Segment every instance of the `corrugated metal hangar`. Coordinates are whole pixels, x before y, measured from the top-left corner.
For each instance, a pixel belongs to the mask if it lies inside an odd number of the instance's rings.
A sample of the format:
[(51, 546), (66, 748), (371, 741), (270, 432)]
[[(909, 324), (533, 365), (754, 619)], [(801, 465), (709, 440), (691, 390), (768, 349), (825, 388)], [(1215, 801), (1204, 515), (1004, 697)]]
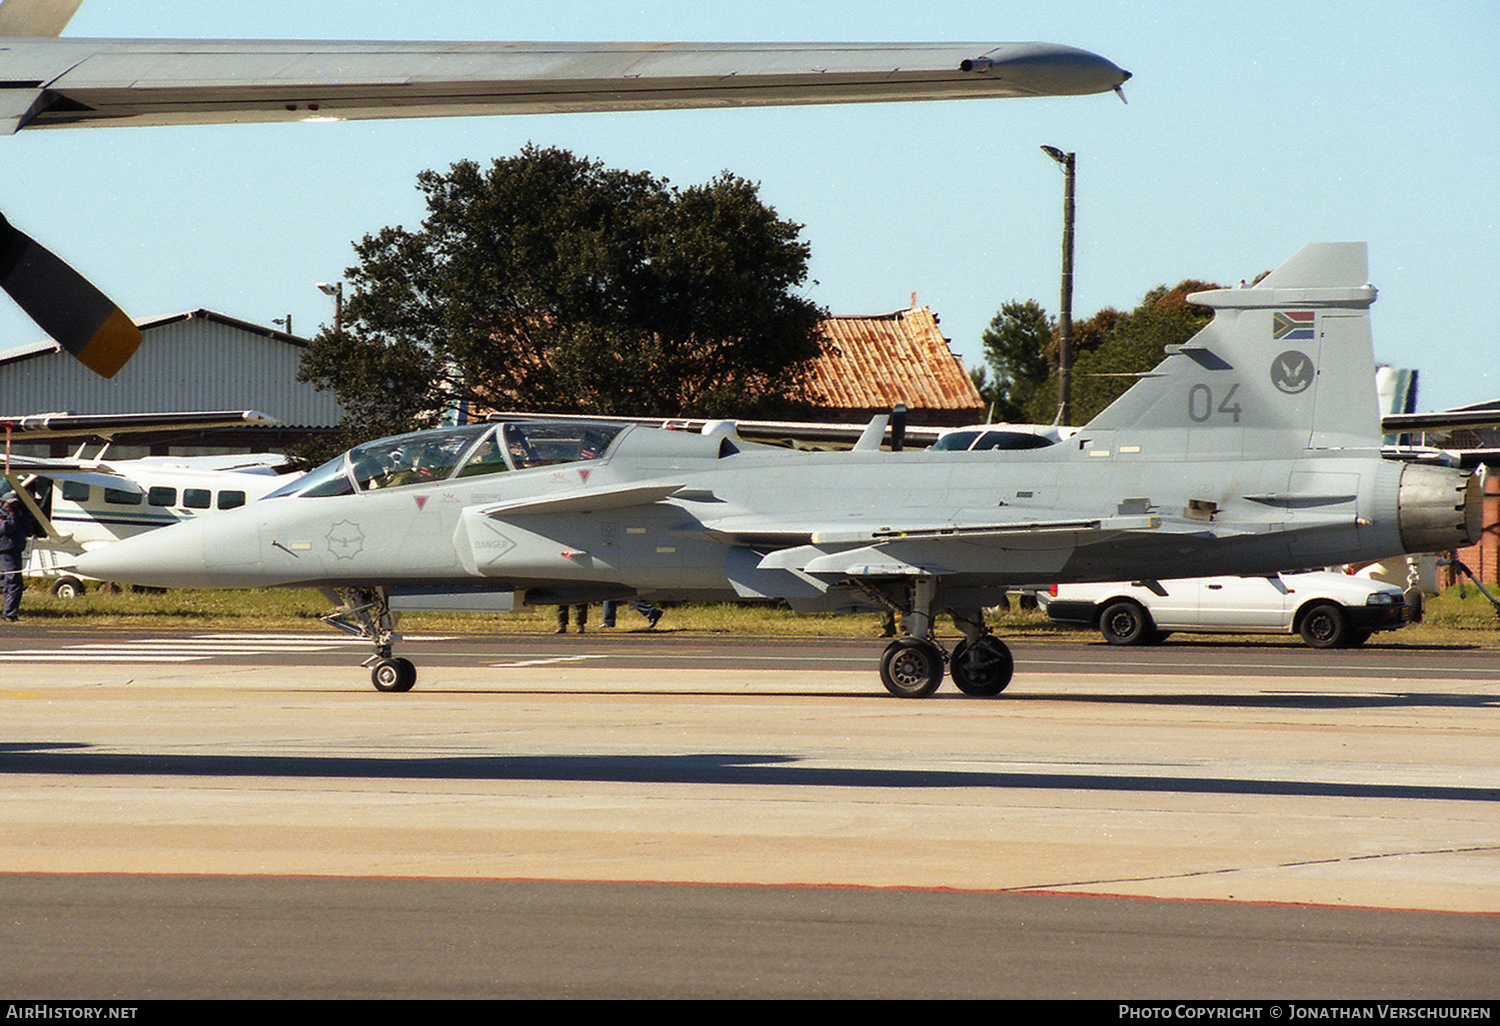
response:
[[(15, 415), (62, 411), (94, 414), (208, 410), (257, 410), (279, 420), (284, 427), (203, 431), (154, 445), (152, 452), (180, 454), (209, 451), (276, 451), (302, 438), (331, 429), (343, 414), (333, 394), (296, 379), (306, 340), (204, 309), (139, 322), (144, 341), (133, 360), (113, 379), (100, 379), (49, 341), (0, 352), (0, 413)], [(131, 455), (116, 448), (114, 455)]]

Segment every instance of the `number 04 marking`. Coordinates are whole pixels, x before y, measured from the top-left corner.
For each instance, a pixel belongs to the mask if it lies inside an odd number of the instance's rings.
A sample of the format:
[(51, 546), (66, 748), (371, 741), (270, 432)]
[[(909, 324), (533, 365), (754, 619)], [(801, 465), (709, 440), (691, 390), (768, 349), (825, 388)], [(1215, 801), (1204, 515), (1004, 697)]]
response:
[(1194, 422), (1202, 423), (1209, 421), (1215, 412), (1231, 417), (1234, 424), (1239, 423), (1242, 411), (1241, 404), (1232, 401), (1240, 383), (1232, 383), (1215, 408), (1212, 390), (1207, 384), (1196, 384), (1188, 392), (1188, 414)]

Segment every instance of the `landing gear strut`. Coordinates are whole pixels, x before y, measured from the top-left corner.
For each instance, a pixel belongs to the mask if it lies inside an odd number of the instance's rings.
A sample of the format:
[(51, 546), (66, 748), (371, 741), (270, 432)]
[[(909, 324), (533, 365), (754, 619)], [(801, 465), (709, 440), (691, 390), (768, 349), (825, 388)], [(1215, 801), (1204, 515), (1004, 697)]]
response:
[(398, 614), (392, 614), (389, 605), (389, 590), (385, 588), (338, 589), (337, 598), (343, 603), (342, 607), (321, 618), (336, 629), (372, 642), (376, 652), (361, 664), (370, 667), (373, 687), (382, 692), (407, 692), (416, 684), (417, 672), (413, 663), (405, 657), (393, 657), (393, 645), (399, 638), (394, 629)]

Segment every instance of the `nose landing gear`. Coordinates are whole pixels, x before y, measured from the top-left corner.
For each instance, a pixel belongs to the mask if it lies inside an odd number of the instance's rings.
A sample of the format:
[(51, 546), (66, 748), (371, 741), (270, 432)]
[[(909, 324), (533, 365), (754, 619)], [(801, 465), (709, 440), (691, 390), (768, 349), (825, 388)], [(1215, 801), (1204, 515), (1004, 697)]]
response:
[(407, 692), (416, 684), (417, 674), (415, 666), (409, 659), (393, 656), (393, 644), (401, 637), (393, 630), (399, 614), (392, 613), (389, 604), (389, 589), (385, 588), (338, 589), (334, 597), (342, 603), (342, 607), (321, 618), (330, 626), (373, 643), (376, 652), (361, 664), (371, 668), (371, 682), (376, 690), (384, 692)]

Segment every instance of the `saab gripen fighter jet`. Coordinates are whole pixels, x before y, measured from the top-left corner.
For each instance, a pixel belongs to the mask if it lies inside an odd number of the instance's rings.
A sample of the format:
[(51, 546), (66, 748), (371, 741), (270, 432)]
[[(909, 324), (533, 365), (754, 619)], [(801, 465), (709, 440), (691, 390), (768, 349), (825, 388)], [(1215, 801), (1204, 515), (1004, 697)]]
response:
[[(128, 539), (79, 559), (81, 573), (158, 587), (317, 587), (342, 594), (344, 605), (330, 621), (373, 642), (372, 679), (378, 690), (407, 691), (417, 678), (411, 661), (393, 655), (392, 587), (509, 590), (525, 603), (560, 604), (619, 598), (735, 600), (780, 598), (802, 611), (897, 609), (911, 634), (890, 644), (879, 661), (882, 683), (898, 697), (929, 696), (947, 671), (961, 692), (998, 695), (1012, 679), (1009, 649), (985, 629), (982, 612), (1012, 586), (1276, 571), (1452, 548), (1478, 536), (1481, 495), (1473, 478), (1449, 467), (1398, 463), (1382, 458), (1371, 346), (1365, 245), (1350, 243), (1307, 246), (1254, 287), (1203, 292), (1189, 298), (1216, 311), (1212, 322), (1070, 439), (1048, 447), (1014, 451), (802, 452), (749, 443), (726, 431), (692, 434), (603, 421), (506, 422), (420, 432), (360, 445), (251, 506)], [(933, 637), (933, 621), (950, 613), (964, 637), (948, 654)]]
[[(91, 126), (169, 125), (632, 110), (1075, 95), (1119, 91), (1130, 74), (1094, 53), (1049, 43), (854, 43), (786, 44), (435, 42), (363, 42), (89, 39), (60, 36), (82, 0), (4, 0), (0, 5), (0, 136), (33, 129)], [(0, 285), (54, 339), (98, 374), (113, 377), (140, 344), (140, 333), (123, 311), (53, 253), (0, 217)]]

